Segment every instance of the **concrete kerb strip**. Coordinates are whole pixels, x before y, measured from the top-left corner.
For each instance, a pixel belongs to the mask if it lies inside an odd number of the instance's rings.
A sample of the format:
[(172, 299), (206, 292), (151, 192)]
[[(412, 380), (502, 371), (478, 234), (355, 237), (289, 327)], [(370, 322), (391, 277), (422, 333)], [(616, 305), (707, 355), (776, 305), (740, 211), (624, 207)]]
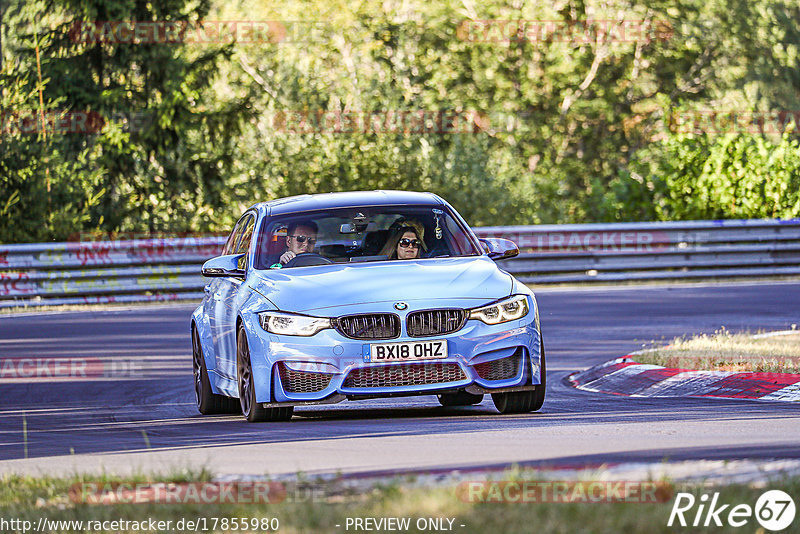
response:
[(661, 462), (609, 462), (591, 465), (553, 466), (527, 465), (523, 462), (504, 466), (496, 466), (409, 470), (393, 470), (347, 474), (335, 473), (271, 476), (261, 475), (232, 474), (214, 477), (213, 481), (223, 483), (272, 481), (282, 483), (290, 487), (296, 485), (315, 485), (328, 490), (339, 488), (366, 494), (377, 485), (392, 481), (407, 487), (444, 487), (454, 485), (464, 480), (507, 480), (510, 475), (532, 480), (550, 480), (645, 481), (668, 480), (674, 483), (701, 484), (720, 486), (736, 483), (765, 487), (769, 482), (793, 476), (800, 476), (800, 460), (792, 459), (774, 460), (742, 459), (738, 460), (692, 460)]
[[(588, 369), (570, 374), (566, 380), (574, 387), (585, 391), (636, 397), (695, 397), (745, 399), (775, 401), (800, 401), (800, 374), (780, 373), (749, 372), (706, 371), (666, 368), (661, 366), (637, 363), (632, 358), (637, 355), (657, 349), (647, 349), (631, 353), (624, 357), (611, 360)], [(769, 337), (797, 333), (797, 329), (763, 334), (756, 337)]]

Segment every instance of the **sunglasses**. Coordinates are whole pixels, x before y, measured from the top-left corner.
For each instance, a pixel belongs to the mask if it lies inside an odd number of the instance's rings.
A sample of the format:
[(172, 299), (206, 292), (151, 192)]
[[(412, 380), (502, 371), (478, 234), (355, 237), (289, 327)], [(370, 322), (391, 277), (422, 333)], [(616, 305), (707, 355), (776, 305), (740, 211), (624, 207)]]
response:
[(298, 243), (302, 244), (308, 241), (309, 245), (313, 245), (317, 242), (316, 238), (309, 237), (301, 235), (295, 235), (291, 236), (288, 236), (295, 239)]
[(420, 246), (420, 241), (416, 239), (403, 238), (399, 240), (399, 245), (404, 248), (408, 248), (410, 247), (415, 248), (419, 248)]

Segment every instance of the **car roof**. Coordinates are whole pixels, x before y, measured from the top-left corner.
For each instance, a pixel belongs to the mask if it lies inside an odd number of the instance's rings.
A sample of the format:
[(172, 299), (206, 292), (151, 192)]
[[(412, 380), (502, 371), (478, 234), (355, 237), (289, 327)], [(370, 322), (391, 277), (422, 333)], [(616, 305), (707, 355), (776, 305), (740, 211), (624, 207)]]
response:
[(250, 208), (266, 209), (270, 215), (279, 215), (307, 211), (337, 208), (390, 205), (445, 205), (444, 201), (435, 194), (426, 192), (391, 191), (387, 190), (376, 190), (374, 191), (362, 191), (299, 195), (256, 204)]

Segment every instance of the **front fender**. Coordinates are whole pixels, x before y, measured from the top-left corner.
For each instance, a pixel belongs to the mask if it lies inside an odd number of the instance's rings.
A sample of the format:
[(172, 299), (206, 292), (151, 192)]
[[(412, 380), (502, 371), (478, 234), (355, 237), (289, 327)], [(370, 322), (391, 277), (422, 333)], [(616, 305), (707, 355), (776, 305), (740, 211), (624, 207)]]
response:
[(269, 358), (269, 334), (263, 330), (257, 313), (277, 309), (270, 301), (258, 293), (251, 292), (251, 296), (240, 310), (239, 322), (244, 328), (247, 337), (253, 376), (253, 381), (256, 397), (256, 402), (262, 403), (273, 402), (271, 373), (272, 365)]
[[(192, 313), (191, 320), (197, 331), (207, 371), (213, 371), (216, 367), (216, 360), (210, 326), (210, 322), (207, 316), (204, 312), (204, 307), (201, 303)], [(209, 372), (208, 374), (211, 387), (213, 393), (218, 394), (222, 393), (218, 388), (214, 378), (217, 374)]]

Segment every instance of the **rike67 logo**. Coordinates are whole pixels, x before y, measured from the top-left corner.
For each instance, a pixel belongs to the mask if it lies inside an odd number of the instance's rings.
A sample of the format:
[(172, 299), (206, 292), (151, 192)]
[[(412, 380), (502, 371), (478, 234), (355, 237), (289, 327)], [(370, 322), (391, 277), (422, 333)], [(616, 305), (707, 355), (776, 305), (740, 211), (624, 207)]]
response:
[(760, 496), (753, 507), (747, 504), (732, 505), (719, 503), (719, 493), (715, 492), (710, 498), (708, 494), (703, 494), (698, 498), (691, 494), (682, 492), (677, 494), (667, 525), (671, 527), (675, 525), (696, 527), (723, 526), (723, 521), (730, 527), (741, 527), (746, 525), (754, 518), (765, 529), (771, 531), (780, 531), (785, 529), (793, 523), (796, 512), (795, 504), (791, 496), (780, 490), (768, 490)]

